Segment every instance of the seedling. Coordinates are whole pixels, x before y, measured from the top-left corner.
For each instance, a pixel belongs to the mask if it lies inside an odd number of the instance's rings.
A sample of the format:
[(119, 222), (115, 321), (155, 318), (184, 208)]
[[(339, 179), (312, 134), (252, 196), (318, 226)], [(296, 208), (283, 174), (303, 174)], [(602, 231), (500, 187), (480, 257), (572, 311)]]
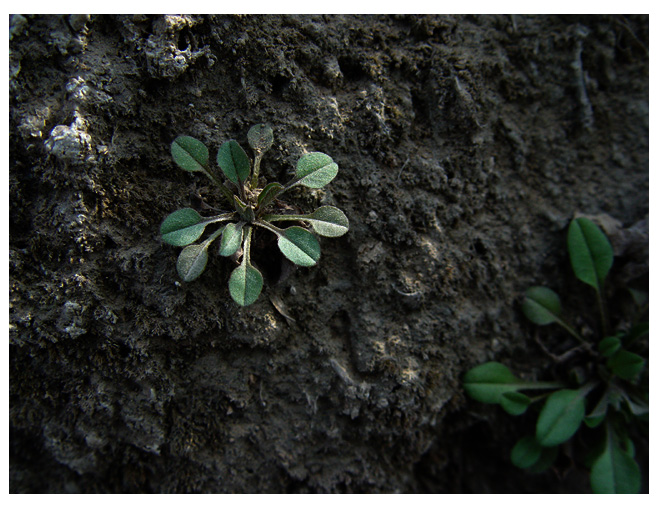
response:
[[(318, 235), (328, 237), (340, 237), (350, 229), (348, 219), (342, 211), (332, 206), (322, 206), (309, 215), (283, 212), (276, 199), (297, 185), (313, 188), (323, 188), (337, 175), (338, 166), (329, 155), (319, 152), (306, 153), (298, 161), (293, 178), (285, 186), (275, 181), (259, 188), (259, 176), (262, 157), (273, 145), (273, 131), (269, 125), (257, 124), (248, 131), (248, 142), (254, 153), (253, 169), (249, 158), (237, 141), (230, 140), (221, 145), (215, 161), (228, 181), (228, 185), (209, 164), (209, 151), (203, 143), (189, 136), (180, 136), (172, 143), (171, 151), (174, 161), (184, 170), (203, 173), (217, 187), (231, 207), (231, 211), (205, 218), (192, 208), (179, 209), (167, 217), (162, 224), (160, 230), (163, 241), (174, 246), (184, 247), (177, 260), (177, 271), (185, 282), (196, 280), (205, 270), (208, 260), (208, 249), (215, 240), (219, 239), (219, 254), (223, 256), (235, 256), (242, 261), (229, 277), (229, 292), (234, 301), (242, 307), (256, 302), (263, 288), (263, 275), (251, 262), (251, 244), (253, 231), (259, 227), (276, 234), (279, 249), (287, 259), (300, 266), (314, 266), (320, 258), (320, 245), (315, 235), (304, 226), (311, 228)], [(222, 224), (201, 243), (196, 243), (209, 226)], [(277, 222), (298, 222), (301, 224), (285, 228), (276, 227)]]
[[(579, 344), (555, 360), (565, 363), (573, 362), (579, 354), (586, 356), (583, 366), (572, 366), (567, 380), (540, 382), (524, 381), (518, 378), (503, 364), (489, 361), (472, 369), (464, 376), (464, 388), (469, 396), (480, 402), (498, 404), (510, 415), (521, 415), (531, 406), (538, 408), (539, 414), (534, 435), (523, 436), (511, 450), (511, 460), (516, 466), (536, 472), (546, 470), (557, 456), (558, 446), (574, 437), (583, 424), (598, 434), (588, 435), (584, 440), (592, 443), (583, 462), (590, 470), (590, 483), (594, 493), (638, 493), (641, 485), (640, 469), (634, 458), (634, 446), (629, 433), (634, 424), (645, 424), (648, 431), (648, 373), (645, 360), (638, 352), (646, 350), (642, 343), (648, 334), (648, 322), (640, 322), (641, 316), (628, 329), (610, 333), (604, 293), (605, 280), (613, 263), (613, 251), (605, 234), (589, 219), (579, 217), (570, 223), (567, 241), (572, 268), (577, 278), (594, 289), (601, 320), (601, 337), (595, 346), (562, 317), (560, 297), (553, 291), (543, 286), (528, 288), (521, 308), (528, 319), (538, 325), (558, 324), (570, 334)], [(629, 290), (641, 314), (645, 313), (647, 299), (640, 292)], [(522, 390), (533, 392), (526, 395)]]

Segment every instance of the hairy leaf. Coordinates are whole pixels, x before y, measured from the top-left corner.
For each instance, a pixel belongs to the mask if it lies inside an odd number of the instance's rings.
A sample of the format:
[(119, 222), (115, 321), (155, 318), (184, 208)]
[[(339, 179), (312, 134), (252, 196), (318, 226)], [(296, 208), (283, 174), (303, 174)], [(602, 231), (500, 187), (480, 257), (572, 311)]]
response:
[(488, 362), (475, 367), (467, 372), (464, 377), (463, 384), (465, 391), (471, 398), (484, 403), (500, 403), (503, 394), (516, 391), (524, 386), (524, 382), (516, 377), (505, 365), (497, 362)]
[(198, 278), (205, 269), (208, 260), (207, 245), (203, 244), (186, 246), (181, 252), (177, 261), (177, 270), (180, 276), (184, 281), (189, 282)]
[(553, 393), (548, 398), (538, 418), (536, 429), (536, 438), (541, 445), (548, 447), (557, 445), (569, 439), (578, 429), (585, 415), (585, 398), (579, 390), (562, 389)]
[(184, 208), (176, 211), (168, 216), (161, 224), (160, 230), (163, 241), (171, 245), (178, 246), (185, 246), (190, 244), (197, 240), (202, 234), (205, 228), (201, 215), (191, 208)]
[(641, 475), (639, 467), (633, 458), (623, 449), (619, 445), (613, 435), (608, 435), (605, 448), (602, 454), (596, 460), (592, 466), (590, 476), (591, 487), (593, 492), (599, 494), (606, 493), (623, 494), (621, 493), (634, 494), (640, 492), (641, 482)]
[(332, 206), (322, 206), (312, 213), (307, 219), (311, 224), (314, 230), (320, 235), (326, 237), (339, 237), (345, 234), (349, 229), (349, 221), (344, 213), (339, 209)]
[(261, 293), (263, 285), (263, 277), (259, 271), (244, 259), (241, 265), (232, 272), (229, 281), (229, 289), (231, 296), (238, 305), (242, 306), (247, 306), (255, 302)]
[(223, 231), (220, 244), (219, 254), (223, 256), (231, 256), (241, 247), (243, 234), (243, 229), (241, 224), (228, 224)]
[(526, 289), (526, 297), (522, 305), (522, 311), (529, 320), (539, 325), (546, 325), (557, 321), (561, 310), (561, 305), (559, 297), (554, 291), (546, 287), (539, 286)]
[(536, 440), (534, 436), (525, 436), (518, 441), (512, 449), (510, 456), (512, 463), (516, 466), (523, 469), (531, 467), (537, 463), (542, 453), (542, 448)]
[(234, 140), (229, 140), (222, 144), (218, 152), (217, 159), (217, 163), (220, 167), (227, 178), (233, 183), (237, 185), (240, 179), (243, 183), (248, 178), (250, 171), (250, 164), (248, 156), (239, 144)]
[(275, 182), (266, 185), (260, 193), (258, 197), (257, 203), (259, 208), (263, 207), (270, 203), (283, 188), (283, 186), (279, 183)]
[(331, 157), (326, 154), (319, 152), (312, 152), (302, 156), (297, 163), (296, 174), (297, 178), (303, 178), (299, 183), (310, 188), (319, 188), (323, 187), (333, 180), (338, 172), (338, 166)]
[(202, 171), (208, 165), (209, 157), (209, 152), (206, 146), (201, 142), (190, 136), (178, 136), (171, 145), (171, 153), (174, 160), (182, 169), (189, 171)]
[(568, 233), (568, 248), (573, 271), (578, 279), (599, 291), (613, 263), (613, 250), (605, 234), (590, 220), (586, 218), (576, 218), (570, 223)]
[(644, 366), (645, 360), (637, 354), (622, 349), (608, 359), (607, 366), (614, 374), (631, 382), (640, 373)]
[(279, 236), (278, 245), (281, 251), (289, 260), (298, 265), (303, 266), (313, 266), (318, 262), (320, 255), (320, 247), (319, 243), (313, 234), (306, 230), (300, 227), (290, 227), (284, 231), (282, 235)]
[(258, 124), (251, 127), (248, 132), (247, 136), (249, 144), (254, 151), (260, 153), (266, 152), (272, 145), (274, 140), (272, 128), (267, 124)]

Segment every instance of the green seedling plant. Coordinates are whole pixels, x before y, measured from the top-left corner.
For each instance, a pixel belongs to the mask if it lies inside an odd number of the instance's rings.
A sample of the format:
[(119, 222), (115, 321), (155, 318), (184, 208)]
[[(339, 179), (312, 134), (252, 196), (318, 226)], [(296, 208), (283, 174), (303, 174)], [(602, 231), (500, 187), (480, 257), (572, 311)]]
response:
[[(242, 261), (230, 276), (228, 285), (231, 297), (239, 306), (248, 306), (257, 300), (263, 288), (263, 275), (251, 262), (251, 243), (254, 230), (262, 228), (276, 235), (278, 247), (285, 257), (297, 265), (307, 267), (316, 265), (320, 257), (320, 245), (315, 234), (326, 237), (340, 237), (350, 229), (348, 219), (342, 211), (332, 206), (322, 206), (310, 214), (280, 212), (278, 198), (297, 185), (315, 189), (324, 187), (334, 179), (338, 172), (338, 166), (329, 155), (319, 152), (303, 154), (298, 161), (292, 179), (284, 185), (274, 181), (260, 188), (259, 177), (262, 157), (271, 147), (274, 140), (272, 128), (266, 124), (259, 124), (250, 128), (247, 135), (248, 142), (254, 154), (253, 165), (247, 154), (236, 140), (225, 141), (219, 149), (216, 162), (224, 177), (222, 178), (210, 164), (208, 148), (201, 142), (189, 136), (178, 136), (171, 145), (171, 154), (176, 164), (186, 171), (203, 173), (218, 189), (230, 206), (230, 210), (210, 217), (204, 217), (192, 208), (186, 207), (173, 212), (161, 224), (160, 232), (163, 242), (183, 248), (177, 260), (177, 272), (186, 283), (197, 279), (205, 270), (208, 260), (208, 248), (219, 239), (219, 254), (226, 257), (234, 256)], [(202, 243), (196, 243), (209, 226), (217, 227)], [(296, 222), (300, 224), (284, 228), (276, 226), (281, 222)]]
[(629, 290), (640, 314), (626, 330), (610, 331), (604, 292), (605, 280), (613, 264), (613, 250), (605, 234), (588, 218), (575, 218), (569, 225), (567, 240), (570, 261), (575, 276), (594, 290), (602, 325), (598, 340), (590, 341), (563, 318), (560, 297), (552, 290), (543, 286), (531, 287), (526, 292), (521, 311), (532, 322), (539, 325), (559, 324), (578, 344), (555, 360), (567, 364), (584, 355), (584, 366), (567, 366), (566, 380), (540, 382), (522, 380), (500, 362), (488, 362), (469, 370), (464, 377), (464, 389), (470, 397), (483, 403), (498, 404), (510, 415), (523, 415), (531, 406), (539, 411), (534, 433), (521, 438), (511, 450), (511, 461), (518, 467), (536, 472), (550, 468), (558, 453), (558, 446), (572, 439), (584, 424), (587, 447), (583, 461), (590, 471), (590, 482), (593, 493), (638, 493), (641, 486), (640, 468), (634, 458), (635, 447), (631, 438), (631, 429), (642, 426), (648, 432), (648, 376), (647, 363), (640, 353), (648, 352), (644, 344), (648, 335), (648, 322), (641, 321), (648, 304), (646, 295), (635, 290)]

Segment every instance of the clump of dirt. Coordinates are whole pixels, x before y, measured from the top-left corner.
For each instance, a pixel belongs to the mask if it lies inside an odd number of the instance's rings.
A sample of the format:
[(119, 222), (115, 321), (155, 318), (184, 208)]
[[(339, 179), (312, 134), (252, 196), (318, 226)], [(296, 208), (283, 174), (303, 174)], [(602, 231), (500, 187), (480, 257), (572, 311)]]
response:
[[(612, 217), (622, 228), (641, 227), (648, 214), (648, 16), (12, 16), (10, 20), (10, 486), (11, 492), (342, 492), (583, 491), (583, 474), (550, 473), (539, 482), (522, 475), (505, 458), (521, 429), (494, 410), (467, 403), (459, 379), (473, 365), (495, 357), (530, 377), (542, 375), (547, 365), (519, 311), (518, 296), (531, 284), (565, 285), (567, 265), (564, 247), (566, 227), (575, 211)], [(260, 174), (285, 182), (302, 152), (321, 150), (340, 164), (339, 176), (322, 192), (298, 189), (289, 199), (307, 212), (322, 204), (337, 204), (350, 217), (350, 232), (338, 240), (323, 240), (319, 266), (292, 270), (285, 261), (272, 268), (262, 298), (247, 310), (232, 303), (226, 286), (232, 265), (214, 254), (201, 280), (183, 285), (176, 276), (176, 250), (160, 242), (158, 226), (173, 209), (200, 205), (221, 206), (222, 198), (203, 177), (183, 172), (172, 163), (168, 147), (175, 137), (186, 133), (206, 143), (213, 153), (226, 138), (243, 142), (248, 127), (265, 121), (273, 125), (276, 139)], [(648, 281), (648, 256), (641, 238), (620, 259), (640, 287)], [(263, 253), (279, 251), (263, 242)]]

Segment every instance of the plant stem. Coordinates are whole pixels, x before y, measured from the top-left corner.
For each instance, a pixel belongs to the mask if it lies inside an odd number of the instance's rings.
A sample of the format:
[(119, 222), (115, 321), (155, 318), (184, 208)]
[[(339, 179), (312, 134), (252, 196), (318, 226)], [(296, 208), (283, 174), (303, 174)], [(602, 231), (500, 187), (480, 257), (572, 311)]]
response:
[(604, 300), (601, 293), (601, 289), (597, 288), (597, 301), (601, 317), (602, 323), (603, 336), (608, 335), (608, 327), (607, 318), (605, 312)]
[(272, 232), (278, 236), (279, 237), (283, 236), (283, 231), (280, 229), (271, 224), (264, 220), (259, 220), (261, 221), (254, 221), (253, 224), (264, 228)]
[(260, 165), (264, 152), (256, 152), (255, 155), (253, 171), (251, 182), (251, 190), (257, 188), (258, 184), (258, 180), (260, 169)]
[(209, 237), (204, 243), (204, 248), (206, 248), (216, 239), (221, 235), (224, 230), (226, 226), (223, 226), (217, 230), (212, 234)]
[(244, 253), (244, 257), (246, 265), (251, 265), (250, 254), (252, 227), (250, 224), (246, 229), (246, 233), (244, 239), (244, 247), (243, 249)]
[(212, 183), (216, 185), (224, 196), (228, 199), (230, 204), (233, 205), (233, 195), (227, 187), (207, 168), (203, 165), (203, 173), (209, 178)]
[(305, 220), (312, 219), (311, 215), (301, 214), (281, 214), (279, 215), (273, 214), (271, 215), (267, 215), (263, 216), (263, 220), (274, 222), (277, 221), (292, 221)]
[(557, 323), (561, 326), (579, 341), (584, 344), (587, 343), (585, 339), (573, 328), (567, 323), (560, 318), (556, 316), (555, 319)]

